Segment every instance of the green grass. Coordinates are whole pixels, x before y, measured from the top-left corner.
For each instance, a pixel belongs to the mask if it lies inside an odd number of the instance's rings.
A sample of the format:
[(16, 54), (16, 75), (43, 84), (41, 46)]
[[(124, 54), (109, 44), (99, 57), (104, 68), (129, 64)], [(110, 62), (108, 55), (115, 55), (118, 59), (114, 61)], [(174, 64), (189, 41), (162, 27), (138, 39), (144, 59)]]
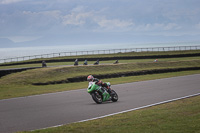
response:
[(191, 98), (179, 100), (174, 102), (169, 103), (151, 107), (134, 111), (129, 112), (108, 117), (101, 119), (94, 120), (80, 123), (74, 123), (54, 128), (48, 128), (48, 129), (32, 131), (34, 133), (91, 133), (200, 133), (200, 106), (199, 102), (200, 100), (200, 96), (196, 96)]
[[(199, 56), (195, 57), (191, 57), (177, 58), (166, 58), (158, 59), (159, 62), (174, 61), (184, 61), (199, 60), (200, 58)], [(4, 69), (17, 68), (35, 67), (40, 67), (43, 65), (40, 63), (37, 63), (33, 64), (28, 64), (20, 65), (4, 66), (0, 66), (0, 69)], [(154, 59), (134, 59), (130, 60), (119, 60), (119, 63), (150, 63), (154, 61)], [(74, 65), (74, 62), (56, 62), (52, 63), (47, 63), (47, 66), (60, 66), (62, 67), (64, 65)], [(100, 61), (100, 64), (111, 64), (115, 62), (115, 60), (111, 60), (107, 61)], [(88, 64), (94, 64), (95, 61), (88, 61)], [(79, 65), (81, 65), (85, 62), (83, 61), (79, 61)]]

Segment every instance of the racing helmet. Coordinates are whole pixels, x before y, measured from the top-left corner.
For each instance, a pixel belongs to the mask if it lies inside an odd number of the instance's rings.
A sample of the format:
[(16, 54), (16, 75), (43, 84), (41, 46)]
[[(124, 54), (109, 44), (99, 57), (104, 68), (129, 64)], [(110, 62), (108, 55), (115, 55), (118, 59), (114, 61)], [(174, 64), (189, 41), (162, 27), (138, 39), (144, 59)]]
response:
[(88, 83), (89, 82), (93, 81), (94, 77), (91, 75), (90, 74), (87, 78)]

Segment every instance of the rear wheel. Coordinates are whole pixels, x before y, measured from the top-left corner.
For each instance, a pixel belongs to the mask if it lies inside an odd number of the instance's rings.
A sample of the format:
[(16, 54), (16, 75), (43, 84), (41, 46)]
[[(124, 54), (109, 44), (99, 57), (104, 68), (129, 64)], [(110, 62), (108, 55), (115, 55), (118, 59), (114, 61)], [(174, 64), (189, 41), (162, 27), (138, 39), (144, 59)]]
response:
[(112, 89), (112, 94), (111, 99), (113, 102), (117, 102), (118, 101), (118, 97), (117, 93), (113, 90)]
[(93, 99), (97, 104), (101, 104), (103, 100), (101, 95), (97, 92), (95, 92), (91, 94)]

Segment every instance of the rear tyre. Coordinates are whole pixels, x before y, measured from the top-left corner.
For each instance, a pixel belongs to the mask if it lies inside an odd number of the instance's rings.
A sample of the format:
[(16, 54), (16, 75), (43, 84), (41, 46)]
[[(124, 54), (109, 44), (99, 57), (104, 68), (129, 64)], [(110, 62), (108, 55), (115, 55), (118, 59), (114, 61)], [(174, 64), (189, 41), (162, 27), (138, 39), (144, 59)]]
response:
[(117, 102), (118, 101), (118, 97), (117, 93), (113, 90), (112, 89), (112, 94), (111, 99), (113, 102)]
[(101, 104), (103, 101), (102, 96), (97, 92), (95, 92), (91, 94), (93, 99), (97, 104)]

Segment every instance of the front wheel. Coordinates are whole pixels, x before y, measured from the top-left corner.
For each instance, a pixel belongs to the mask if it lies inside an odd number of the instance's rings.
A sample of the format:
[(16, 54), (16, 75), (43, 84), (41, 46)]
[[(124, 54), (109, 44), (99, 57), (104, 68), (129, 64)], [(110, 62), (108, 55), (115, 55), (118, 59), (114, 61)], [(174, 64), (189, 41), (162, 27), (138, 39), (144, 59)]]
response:
[(111, 99), (113, 102), (117, 102), (118, 101), (118, 97), (117, 93), (113, 90), (112, 89), (112, 94)]
[(97, 92), (95, 92), (91, 94), (93, 99), (97, 104), (101, 104), (103, 101), (102, 96)]

